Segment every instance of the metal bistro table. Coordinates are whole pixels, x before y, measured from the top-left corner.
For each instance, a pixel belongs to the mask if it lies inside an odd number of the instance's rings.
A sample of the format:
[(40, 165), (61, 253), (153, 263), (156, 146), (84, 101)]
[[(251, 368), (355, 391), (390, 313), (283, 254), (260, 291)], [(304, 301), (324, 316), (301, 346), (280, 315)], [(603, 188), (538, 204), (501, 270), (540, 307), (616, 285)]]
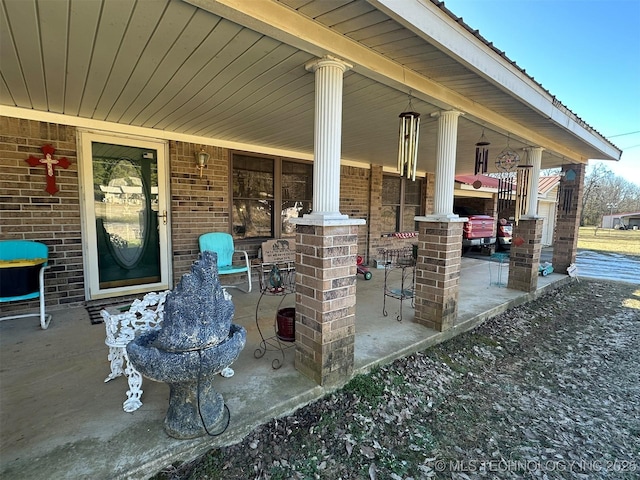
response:
[[(403, 304), (405, 300), (411, 300), (411, 307), (415, 307), (415, 272), (416, 260), (413, 247), (406, 247), (399, 249), (381, 249), (385, 270), (384, 279), (383, 314), (384, 316), (388, 315), (386, 304), (387, 297), (396, 299), (400, 301), (399, 313), (396, 317), (397, 321), (402, 321), (403, 315)], [(399, 278), (395, 273), (399, 272)]]
[[(281, 367), (285, 358), (285, 351), (295, 345), (295, 308), (281, 308), (287, 296), (295, 292), (295, 242), (291, 240), (266, 241), (262, 245), (262, 261), (254, 266), (258, 271), (260, 291), (260, 297), (256, 306), (256, 324), (261, 340), (254, 353), (254, 358), (262, 358), (267, 351), (279, 351), (282, 359), (276, 357), (272, 362), (272, 368), (277, 369)], [(273, 317), (273, 334), (265, 334), (261, 325), (260, 307), (263, 300), (268, 297), (279, 297), (280, 299)]]

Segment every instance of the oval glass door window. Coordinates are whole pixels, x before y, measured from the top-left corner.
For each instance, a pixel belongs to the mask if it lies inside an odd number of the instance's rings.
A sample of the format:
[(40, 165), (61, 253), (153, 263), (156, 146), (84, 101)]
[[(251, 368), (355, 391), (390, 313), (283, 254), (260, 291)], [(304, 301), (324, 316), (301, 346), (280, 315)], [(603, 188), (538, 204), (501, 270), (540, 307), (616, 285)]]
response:
[(115, 259), (119, 265), (125, 268), (134, 268), (140, 260), (144, 251), (147, 229), (147, 197), (140, 172), (131, 160), (122, 158), (117, 161), (111, 170), (106, 188), (111, 191), (110, 201), (105, 204), (104, 228), (106, 232), (106, 239)]

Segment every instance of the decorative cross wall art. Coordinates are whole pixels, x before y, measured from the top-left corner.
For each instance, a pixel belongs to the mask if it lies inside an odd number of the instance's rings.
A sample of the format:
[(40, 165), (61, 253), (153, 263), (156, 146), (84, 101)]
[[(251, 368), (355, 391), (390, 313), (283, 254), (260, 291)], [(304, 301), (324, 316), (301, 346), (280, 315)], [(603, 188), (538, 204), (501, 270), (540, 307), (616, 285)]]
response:
[(55, 148), (48, 144), (40, 148), (41, 149), (46, 158), (38, 158), (31, 156), (25, 161), (33, 167), (40, 165), (46, 166), (46, 186), (45, 191), (52, 195), (59, 191), (55, 179), (55, 167), (61, 167), (66, 169), (70, 166), (70, 162), (65, 157), (58, 159), (53, 159)]

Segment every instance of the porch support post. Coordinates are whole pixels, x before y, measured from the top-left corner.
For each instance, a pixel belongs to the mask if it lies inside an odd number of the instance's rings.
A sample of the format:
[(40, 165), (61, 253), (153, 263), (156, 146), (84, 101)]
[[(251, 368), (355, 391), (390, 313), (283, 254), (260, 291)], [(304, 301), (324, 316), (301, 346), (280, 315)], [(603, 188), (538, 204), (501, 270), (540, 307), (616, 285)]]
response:
[(554, 271), (560, 273), (566, 273), (568, 267), (576, 261), (578, 235), (581, 214), (585, 172), (585, 164), (569, 164), (562, 166), (562, 174), (560, 182), (556, 224), (553, 246), (553, 262)]
[(532, 147), (528, 149), (530, 165), (532, 165), (530, 189), (528, 197), (528, 206), (527, 217), (532, 218), (537, 217), (537, 210), (539, 187), (539, 182), (542, 152), (545, 149), (541, 147)]
[(340, 187), (340, 169), (341, 147), (343, 73), (352, 66), (340, 60), (327, 56), (320, 59), (314, 59), (306, 64), (305, 68), (309, 71), (315, 72), (315, 101), (314, 146), (313, 211), (310, 215), (315, 217), (334, 218), (349, 218), (345, 215), (341, 215), (339, 211)]
[(415, 309), (415, 321), (438, 331), (444, 331), (452, 327), (457, 319), (462, 245), (462, 229), (465, 218), (461, 218), (453, 213), (453, 206), (457, 139), (458, 117), (463, 113), (456, 111), (445, 111), (431, 114), (438, 117), (438, 128), (434, 207), (432, 215), (414, 218), (419, 223), (418, 244), (418, 254), (416, 262)]
[(453, 217), (453, 206), (457, 140), (458, 118), (462, 113), (458, 111), (443, 111), (434, 113), (431, 115), (438, 117), (438, 130), (436, 160), (436, 177), (434, 205), (434, 214), (449, 217)]
[(512, 242), (510, 250), (509, 275), (507, 287), (513, 289), (528, 292), (532, 292), (537, 289), (538, 277), (538, 269), (540, 262), (543, 220), (536, 218), (531, 219), (521, 218), (515, 227), (514, 225), (513, 238), (520, 238), (525, 241), (518, 246), (518, 242)]
[(330, 56), (308, 62), (305, 68), (316, 74), (313, 200), (313, 212), (291, 220), (296, 226), (296, 340), (295, 368), (321, 385), (338, 385), (350, 379), (354, 365), (356, 291), (356, 262), (358, 251), (358, 226), (365, 224), (365, 219), (353, 219), (339, 213), (340, 191), (340, 171), (343, 73), (352, 66)]

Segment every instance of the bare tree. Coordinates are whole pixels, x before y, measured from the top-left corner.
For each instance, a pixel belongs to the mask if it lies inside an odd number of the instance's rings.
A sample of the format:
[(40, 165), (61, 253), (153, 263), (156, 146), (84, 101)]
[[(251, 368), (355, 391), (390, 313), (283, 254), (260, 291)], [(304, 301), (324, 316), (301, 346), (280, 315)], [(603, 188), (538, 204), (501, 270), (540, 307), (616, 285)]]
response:
[(581, 226), (588, 225), (600, 226), (602, 217), (612, 212), (640, 212), (640, 186), (630, 182), (622, 177), (617, 176), (603, 164), (597, 164), (585, 177), (585, 185), (582, 202)]

